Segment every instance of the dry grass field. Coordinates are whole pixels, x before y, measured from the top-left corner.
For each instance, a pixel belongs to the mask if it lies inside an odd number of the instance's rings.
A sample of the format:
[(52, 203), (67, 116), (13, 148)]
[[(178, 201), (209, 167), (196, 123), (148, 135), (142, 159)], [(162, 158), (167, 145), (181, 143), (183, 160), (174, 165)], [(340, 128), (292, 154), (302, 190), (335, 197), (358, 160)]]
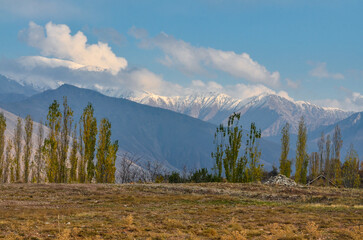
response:
[(205, 183), (207, 184), (144, 184), (110, 185), (93, 184), (89, 185), (59, 184), (12, 184), (0, 185), (0, 239), (363, 239), (363, 189), (347, 189), (304, 187), (289, 188), (278, 186), (274, 187), (258, 184)]

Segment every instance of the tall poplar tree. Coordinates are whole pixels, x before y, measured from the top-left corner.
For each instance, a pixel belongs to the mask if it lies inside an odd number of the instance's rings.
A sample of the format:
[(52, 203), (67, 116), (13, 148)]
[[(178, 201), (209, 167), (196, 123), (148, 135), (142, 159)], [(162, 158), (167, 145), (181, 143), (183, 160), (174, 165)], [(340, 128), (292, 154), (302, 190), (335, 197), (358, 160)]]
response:
[(35, 165), (35, 173), (36, 183), (41, 183), (42, 181), (42, 173), (44, 170), (44, 160), (43, 155), (44, 133), (44, 129), (42, 121), (41, 120), (38, 126), (38, 132), (37, 141), (36, 154), (34, 159)]
[(289, 130), (290, 132), (290, 127), (289, 123), (286, 123), (282, 129), (281, 132), (282, 136), (281, 141), (281, 147), (280, 166), (280, 173), (286, 176), (286, 177), (290, 177), (291, 171), (291, 162), (292, 161), (288, 160), (288, 156), (290, 148), (290, 135)]
[(14, 130), (14, 137), (13, 142), (15, 153), (14, 159), (15, 165), (15, 181), (20, 181), (21, 167), (21, 160), (22, 144), (22, 140), (21, 142), (22, 136), (22, 120), (19, 116), (17, 119), (17, 124), (15, 129)]
[(296, 162), (295, 166), (296, 166), (295, 180), (296, 182), (306, 184), (307, 178), (308, 155), (307, 152), (306, 148), (307, 136), (307, 129), (305, 123), (304, 117), (301, 117), (299, 124), (297, 141), (296, 150)]
[(325, 170), (326, 176), (329, 180), (332, 179), (332, 171), (331, 154), (331, 138), (329, 134), (328, 134), (326, 138), (325, 146)]
[(24, 182), (27, 183), (28, 183), (29, 179), (30, 168), (30, 164), (32, 149), (32, 140), (33, 126), (33, 122), (29, 114), (25, 119), (25, 123), (24, 128), (25, 132), (24, 137), (25, 146), (24, 147)]
[(260, 163), (261, 152), (259, 148), (259, 140), (261, 137), (261, 130), (256, 128), (256, 126), (254, 122), (251, 123), (251, 124), (249, 133), (247, 134), (246, 147), (246, 155), (248, 159), (249, 170), (248, 168), (246, 179), (242, 179), (242, 181), (245, 180), (254, 182), (255, 181), (260, 181), (262, 176), (263, 165), (261, 164)]
[(83, 146), (84, 153), (83, 154), (84, 160), (87, 166), (85, 179), (87, 182), (91, 182), (94, 176), (95, 167), (94, 162), (94, 157), (96, 141), (97, 131), (97, 122), (95, 117), (94, 116), (94, 109), (91, 103), (89, 103), (86, 108), (85, 108), (81, 117), (82, 134)]
[(97, 157), (96, 172), (96, 178), (97, 182), (102, 183), (113, 183), (115, 180), (115, 176), (114, 178), (116, 168), (115, 167), (116, 154), (118, 147), (118, 143), (116, 142), (112, 144), (111, 141), (111, 123), (107, 119), (103, 118), (100, 123), (99, 130), (99, 135), (97, 152), (96, 157)]
[(224, 151), (225, 144), (226, 130), (223, 125), (222, 123), (218, 128), (217, 126), (216, 132), (214, 136), (215, 152), (213, 152), (211, 153), (211, 157), (215, 160), (215, 164), (214, 169), (219, 180), (222, 178), (223, 165)]
[(70, 181), (72, 182), (76, 182), (77, 180), (77, 175), (78, 159), (77, 152), (78, 154), (78, 150), (77, 131), (77, 127), (75, 124), (74, 130), (72, 134), (72, 146), (70, 156), (70, 162), (71, 166), (70, 173)]
[(353, 187), (358, 188), (360, 184), (359, 165), (359, 158), (357, 153), (353, 146), (351, 144), (343, 165), (343, 171), (342, 169), (343, 175), (343, 186), (348, 187), (352, 188)]
[(318, 144), (319, 154), (319, 172), (323, 172), (324, 170), (324, 165), (325, 165), (324, 161), (325, 157), (324, 155), (325, 139), (325, 135), (323, 131), (321, 134), (321, 135), (320, 139), (318, 141), (317, 146)]
[(238, 177), (244, 174), (245, 169), (247, 162), (247, 158), (239, 158), (239, 154), (242, 143), (242, 127), (239, 123), (240, 117), (240, 113), (233, 113), (228, 120), (228, 124), (227, 131), (228, 141), (225, 150), (224, 167), (227, 180), (231, 182), (238, 182)]
[(66, 163), (68, 155), (68, 151), (70, 142), (70, 135), (72, 127), (73, 119), (73, 112), (71, 108), (69, 106), (67, 101), (67, 97), (63, 97), (63, 112), (62, 116), (61, 133), (59, 147), (59, 164), (58, 175), (59, 182), (63, 183), (67, 182), (67, 170)]
[(47, 127), (49, 128), (49, 132), (48, 136), (45, 141), (45, 145), (47, 157), (46, 166), (47, 177), (49, 182), (59, 182), (59, 154), (58, 147), (59, 149), (59, 141), (60, 137), (61, 123), (62, 115), (60, 111), (58, 102), (55, 100), (49, 107), (47, 118)]
[(15, 167), (13, 151), (13, 142), (9, 139), (8, 138), (6, 149), (6, 163), (4, 175), (4, 182), (7, 182), (9, 177), (11, 178), (8, 180), (12, 183), (15, 182)]
[(340, 185), (342, 184), (341, 166), (341, 162), (340, 158), (341, 158), (340, 154), (343, 142), (341, 135), (341, 131), (339, 125), (336, 125), (334, 130), (333, 139), (333, 143), (334, 159), (332, 159), (332, 161), (333, 165), (332, 165), (334, 177), (335, 184), (339, 186)]
[(0, 113), (0, 182), (4, 182), (3, 180), (5, 169), (6, 164), (5, 159), (4, 153), (5, 147), (5, 137), (6, 123), (6, 119), (3, 113)]

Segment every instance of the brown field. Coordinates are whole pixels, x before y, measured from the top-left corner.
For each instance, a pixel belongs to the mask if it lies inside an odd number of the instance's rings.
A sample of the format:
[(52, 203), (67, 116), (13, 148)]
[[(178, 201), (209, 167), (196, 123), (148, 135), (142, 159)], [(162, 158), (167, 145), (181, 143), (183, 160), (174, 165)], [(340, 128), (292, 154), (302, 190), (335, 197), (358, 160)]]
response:
[(88, 185), (72, 184), (12, 184), (0, 185), (0, 239), (363, 239), (363, 189), (349, 189), (302, 187), (291, 188), (266, 186), (262, 184), (245, 184), (207, 183), (205, 184), (142, 184), (110, 185), (92, 184)]

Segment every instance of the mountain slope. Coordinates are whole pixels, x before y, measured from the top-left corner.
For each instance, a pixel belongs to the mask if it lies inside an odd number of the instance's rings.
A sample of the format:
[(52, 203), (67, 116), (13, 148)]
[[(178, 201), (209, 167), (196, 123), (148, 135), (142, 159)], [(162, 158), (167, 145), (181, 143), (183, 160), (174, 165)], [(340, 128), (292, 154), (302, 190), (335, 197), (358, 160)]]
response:
[(343, 156), (344, 158), (349, 148), (350, 144), (353, 144), (356, 150), (361, 157), (363, 154), (363, 149), (360, 147), (363, 146), (363, 112), (353, 113), (350, 117), (331, 125), (324, 127), (318, 129), (310, 134), (309, 139), (310, 139), (309, 144), (311, 151), (317, 151), (317, 142), (321, 135), (321, 132), (324, 132), (326, 136), (328, 134), (333, 137), (335, 125), (339, 125), (340, 126), (343, 141), (343, 145), (341, 153), (342, 158)]
[(0, 102), (13, 102), (17, 101), (22, 100), (37, 93), (37, 91), (32, 88), (28, 86), (24, 86), (20, 84), (14, 80), (8, 78), (0, 74), (0, 87), (1, 85), (0, 92)]
[[(21, 102), (0, 104), (5, 109), (23, 117), (29, 114), (33, 116), (35, 120), (46, 119), (48, 108), (51, 102), (55, 99), (61, 103), (63, 96), (67, 96), (69, 105), (75, 112), (75, 118), (78, 122), (83, 109), (90, 101), (95, 109), (95, 115), (99, 122), (102, 117), (106, 117), (112, 122), (112, 137), (119, 140), (120, 150), (135, 153), (142, 157), (145, 160), (158, 161), (162, 162), (170, 168), (182, 169), (185, 165), (190, 169), (205, 167), (210, 168), (214, 165), (210, 155), (214, 149), (213, 142), (213, 138), (215, 130), (215, 125), (181, 114), (171, 111), (139, 104), (128, 100), (108, 97), (92, 90), (82, 89), (68, 85), (64, 85), (55, 90), (50, 90), (33, 96)], [(262, 156), (265, 166), (270, 169), (273, 161), (277, 161), (280, 149), (279, 145), (263, 140), (261, 142)]]

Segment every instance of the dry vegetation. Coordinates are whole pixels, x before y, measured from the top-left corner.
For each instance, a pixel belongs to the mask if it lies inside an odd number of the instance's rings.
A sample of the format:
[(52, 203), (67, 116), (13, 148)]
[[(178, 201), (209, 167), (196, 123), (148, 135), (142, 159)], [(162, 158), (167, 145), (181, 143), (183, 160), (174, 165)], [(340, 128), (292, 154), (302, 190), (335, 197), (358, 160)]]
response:
[(258, 184), (245, 184), (209, 183), (207, 184), (143, 184), (109, 185), (94, 184), (90, 185), (56, 184), (12, 184), (0, 185), (0, 238), (11, 239), (362, 239), (363, 225), (363, 191), (359, 189), (345, 189), (306, 187), (287, 188), (278, 186), (274, 187)]

